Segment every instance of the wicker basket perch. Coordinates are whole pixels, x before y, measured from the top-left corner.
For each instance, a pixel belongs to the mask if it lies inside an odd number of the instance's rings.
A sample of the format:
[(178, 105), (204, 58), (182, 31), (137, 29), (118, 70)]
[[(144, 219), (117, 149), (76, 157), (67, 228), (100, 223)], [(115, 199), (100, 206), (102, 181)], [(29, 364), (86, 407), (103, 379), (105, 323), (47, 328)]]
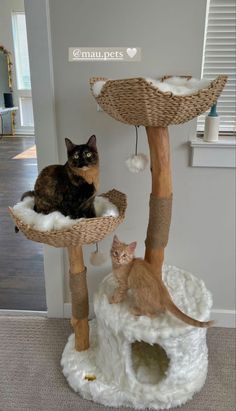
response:
[[(223, 75), (219, 75), (216, 79), (211, 82), (208, 87), (199, 90), (190, 95), (175, 95), (170, 92), (163, 92), (148, 82), (143, 78), (132, 78), (128, 79), (112, 80), (102, 77), (94, 77), (90, 79), (90, 84), (93, 95), (98, 103), (106, 113), (117, 120), (127, 124), (148, 126), (163, 127), (176, 124), (184, 123), (207, 111), (216, 101), (223, 89), (227, 80), (227, 76)], [(93, 84), (98, 81), (106, 81), (99, 95), (95, 96), (93, 92)], [(167, 78), (172, 76), (164, 76), (161, 81)], [(189, 79), (192, 76), (181, 76)]]
[(55, 230), (43, 232), (35, 229), (26, 224), (19, 218), (15, 215), (13, 209), (9, 207), (10, 214), (16, 225), (28, 239), (38, 242), (47, 244), (56, 247), (66, 247), (89, 244), (95, 243), (102, 240), (106, 236), (115, 230), (119, 224), (123, 222), (127, 205), (125, 193), (124, 194), (114, 189), (102, 195), (110, 200), (114, 204), (117, 206), (119, 213), (119, 217), (101, 217), (85, 219), (68, 228), (59, 230)]

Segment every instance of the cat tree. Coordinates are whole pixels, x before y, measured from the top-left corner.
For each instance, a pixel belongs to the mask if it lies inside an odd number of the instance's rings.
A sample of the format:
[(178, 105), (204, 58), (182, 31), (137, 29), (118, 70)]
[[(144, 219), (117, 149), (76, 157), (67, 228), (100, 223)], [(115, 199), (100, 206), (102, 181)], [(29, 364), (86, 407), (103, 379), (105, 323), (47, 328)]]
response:
[[(144, 408), (165, 409), (183, 404), (202, 388), (206, 378), (208, 361), (207, 357), (206, 330), (189, 326), (167, 313), (152, 319), (145, 316), (136, 317), (129, 312), (129, 299), (119, 304), (109, 305), (109, 297), (114, 291), (116, 284), (112, 273), (103, 280), (94, 299), (95, 320), (90, 323), (90, 345), (88, 335), (88, 309), (86, 275), (83, 262), (81, 245), (96, 242), (115, 229), (124, 218), (126, 205), (124, 195), (113, 193), (110, 200), (117, 205), (120, 215), (117, 219), (105, 217), (106, 227), (103, 231), (103, 218), (86, 220), (83, 227), (78, 225), (59, 232), (41, 233), (32, 229), (19, 220), (10, 209), (13, 218), (17, 226), (28, 238), (58, 247), (63, 246), (68, 247), (70, 263), (70, 284), (72, 295), (72, 323), (75, 333), (70, 336), (63, 353), (61, 363), (64, 374), (70, 386), (85, 398), (110, 406), (132, 406), (138, 409)], [(152, 189), (150, 200), (149, 224), (147, 229), (145, 259), (154, 266), (156, 275), (163, 275), (163, 279), (176, 305), (187, 314), (202, 321), (208, 321), (212, 304), (211, 295), (202, 281), (190, 274), (175, 267), (163, 267), (164, 251), (167, 244), (171, 219), (172, 193), (171, 169), (168, 126), (172, 124), (180, 124), (190, 120), (204, 112), (215, 103), (226, 82), (226, 76), (220, 76), (206, 87), (186, 96), (163, 92), (142, 78), (122, 80), (109, 80), (102, 78), (92, 78), (90, 84), (95, 98), (104, 111), (117, 120), (127, 124), (146, 127), (151, 159)], [(101, 81), (103, 86), (100, 93), (95, 95), (93, 86)]]
[[(202, 388), (207, 374), (208, 361), (206, 339), (206, 329), (196, 328), (187, 325), (167, 313), (152, 319), (145, 316), (136, 317), (129, 312), (129, 299), (119, 304), (109, 304), (109, 297), (113, 294), (116, 284), (112, 273), (103, 280), (94, 299), (94, 307), (96, 318), (91, 324), (91, 348), (83, 353), (79, 353), (74, 350), (74, 335), (70, 337), (63, 353), (61, 364), (65, 375), (71, 387), (85, 398), (110, 406), (131, 406), (139, 409), (143, 408), (164, 409), (183, 404)], [(145, 126), (150, 150), (152, 183), (152, 191), (150, 197), (149, 223), (147, 229), (145, 259), (155, 267), (155, 275), (163, 275), (163, 279), (176, 305), (183, 311), (192, 317), (204, 321), (208, 320), (212, 303), (211, 295), (202, 281), (190, 274), (175, 267), (163, 267), (164, 251), (167, 244), (171, 219), (172, 195), (172, 183), (168, 126), (172, 124), (181, 124), (194, 118), (210, 108), (222, 91), (227, 80), (226, 76), (219, 76), (206, 87), (187, 95), (175, 95), (170, 92), (163, 92), (143, 78), (137, 78), (121, 80), (110, 80), (103, 78), (94, 78), (90, 80), (92, 92), (97, 102), (105, 112), (117, 120), (130, 125)]]

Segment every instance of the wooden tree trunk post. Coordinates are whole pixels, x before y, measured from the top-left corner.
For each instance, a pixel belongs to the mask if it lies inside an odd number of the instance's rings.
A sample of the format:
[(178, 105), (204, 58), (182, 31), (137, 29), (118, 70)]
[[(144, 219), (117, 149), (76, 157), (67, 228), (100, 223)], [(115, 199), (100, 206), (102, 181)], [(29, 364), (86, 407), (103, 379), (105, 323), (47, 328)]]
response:
[(72, 246), (68, 248), (69, 259), (70, 265), (70, 286), (72, 302), (72, 314), (71, 323), (75, 333), (75, 349), (78, 351), (83, 351), (89, 349), (89, 333), (88, 316), (89, 312), (88, 293), (87, 283), (86, 276), (86, 269), (84, 265), (82, 246)]
[(171, 175), (170, 152), (168, 128), (166, 127), (146, 127), (147, 134), (150, 151), (152, 182), (152, 192), (150, 198), (150, 205), (149, 222), (147, 231), (145, 259), (154, 267), (157, 274), (161, 276), (164, 257), (164, 250), (167, 244), (171, 219), (172, 195), (172, 180)]

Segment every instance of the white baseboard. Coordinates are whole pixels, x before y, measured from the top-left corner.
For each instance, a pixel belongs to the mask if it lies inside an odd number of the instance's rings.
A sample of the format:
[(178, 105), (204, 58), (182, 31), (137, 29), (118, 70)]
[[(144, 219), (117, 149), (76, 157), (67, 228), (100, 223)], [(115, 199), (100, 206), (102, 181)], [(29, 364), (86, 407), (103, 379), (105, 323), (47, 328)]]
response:
[[(231, 328), (235, 328), (236, 316), (236, 311), (232, 310), (216, 309), (212, 309), (211, 313), (211, 317), (215, 322), (215, 326), (218, 327)], [(64, 303), (64, 318), (70, 318), (71, 316), (71, 303)], [(93, 317), (93, 313), (91, 313), (91, 318)]]
[(215, 322), (215, 326), (217, 327), (234, 328), (236, 327), (236, 311), (234, 310), (214, 309), (212, 309), (211, 314), (211, 320), (212, 318)]
[(23, 317), (21, 316), (42, 317), (47, 317), (47, 311), (40, 311), (22, 310), (16, 310), (0, 309), (0, 316), (8, 316), (12, 317), (19, 316)]

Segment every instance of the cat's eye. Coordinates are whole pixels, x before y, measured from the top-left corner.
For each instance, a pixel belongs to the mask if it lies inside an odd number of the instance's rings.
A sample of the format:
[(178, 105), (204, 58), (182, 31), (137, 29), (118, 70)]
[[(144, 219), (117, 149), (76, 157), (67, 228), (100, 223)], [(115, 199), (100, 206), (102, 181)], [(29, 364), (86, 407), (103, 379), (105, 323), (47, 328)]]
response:
[(77, 153), (75, 153), (73, 157), (76, 159), (80, 158), (79, 157), (79, 154)]
[(124, 252), (123, 257), (127, 257), (127, 253), (126, 255)]
[(86, 155), (88, 158), (91, 157), (92, 153), (91, 152), (87, 152), (89, 153), (86, 153)]
[(116, 251), (114, 251), (113, 254), (113, 256), (118, 256), (118, 252)]

